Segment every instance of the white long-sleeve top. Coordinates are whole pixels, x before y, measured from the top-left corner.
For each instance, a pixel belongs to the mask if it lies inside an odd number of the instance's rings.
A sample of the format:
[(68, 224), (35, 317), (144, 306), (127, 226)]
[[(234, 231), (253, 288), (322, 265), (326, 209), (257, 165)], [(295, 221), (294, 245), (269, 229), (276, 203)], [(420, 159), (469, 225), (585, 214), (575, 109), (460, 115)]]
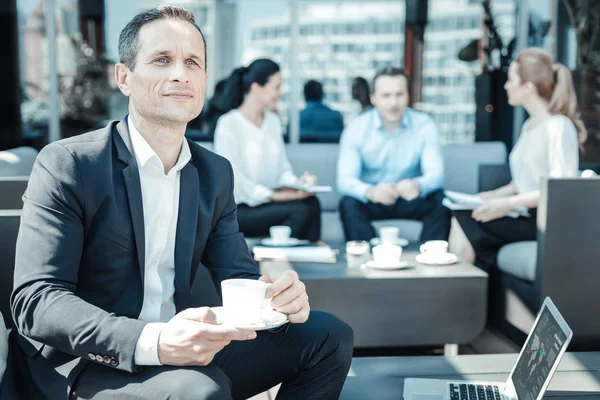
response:
[(555, 115), (536, 127), (530, 127), (530, 120), (527, 120), (523, 126), (521, 133), (510, 155), (509, 160), (512, 178), (519, 194), (530, 192), (539, 189), (542, 177), (556, 178), (565, 177), (574, 177), (578, 175), (579, 156), (577, 133), (576, 128), (570, 119), (563, 115)]
[(238, 110), (232, 110), (219, 118), (215, 131), (214, 144), (215, 152), (227, 158), (232, 165), (234, 176), (234, 195), (237, 204), (246, 204), (252, 207), (269, 202), (274, 189), (295, 183), (299, 180), (294, 173), (286, 155), (280, 120), (274, 112), (266, 111), (262, 126), (258, 127), (251, 122)]

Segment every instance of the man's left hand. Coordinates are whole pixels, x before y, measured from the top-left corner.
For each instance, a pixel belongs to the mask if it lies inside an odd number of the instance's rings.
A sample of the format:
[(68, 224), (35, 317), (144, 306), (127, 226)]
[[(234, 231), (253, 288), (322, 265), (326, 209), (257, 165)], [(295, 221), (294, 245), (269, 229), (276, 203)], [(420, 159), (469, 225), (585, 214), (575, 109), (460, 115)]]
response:
[(416, 180), (412, 179), (405, 179), (397, 183), (396, 188), (399, 195), (407, 201), (411, 201), (417, 198), (420, 194), (420, 184)]
[(514, 208), (508, 196), (503, 198), (494, 198), (485, 200), (484, 204), (472, 211), (472, 216), (475, 220), (483, 223), (502, 218), (507, 216), (510, 211)]
[(287, 315), (288, 319), (291, 323), (302, 323), (308, 320), (310, 308), (305, 286), (299, 279), (298, 274), (294, 271), (288, 270), (272, 281), (268, 276), (261, 276), (260, 280), (269, 283), (273, 283), (267, 289), (266, 298), (272, 297), (271, 302), (271, 307), (277, 311)]

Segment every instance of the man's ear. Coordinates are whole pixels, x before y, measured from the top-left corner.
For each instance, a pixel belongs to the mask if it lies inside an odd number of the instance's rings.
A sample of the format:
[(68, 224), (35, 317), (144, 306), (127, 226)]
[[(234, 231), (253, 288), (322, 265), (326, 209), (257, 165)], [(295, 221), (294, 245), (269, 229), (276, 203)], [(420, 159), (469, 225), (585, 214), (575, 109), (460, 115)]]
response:
[(120, 90), (124, 95), (129, 97), (130, 93), (129, 82), (128, 83), (129, 76), (131, 72), (125, 64), (121, 63), (117, 63), (115, 66), (115, 77), (116, 83)]

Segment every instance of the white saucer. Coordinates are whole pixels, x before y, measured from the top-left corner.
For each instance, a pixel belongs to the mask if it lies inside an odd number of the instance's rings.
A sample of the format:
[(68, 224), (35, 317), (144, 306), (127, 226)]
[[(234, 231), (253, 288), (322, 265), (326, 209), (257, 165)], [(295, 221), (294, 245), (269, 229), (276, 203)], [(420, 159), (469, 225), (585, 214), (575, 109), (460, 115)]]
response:
[[(409, 243), (410, 242), (406, 239), (402, 238), (397, 238), (393, 244), (399, 246), (403, 247), (408, 245)], [(369, 242), (371, 246), (376, 246), (382, 244), (381, 239), (377, 237), (372, 239)]]
[(211, 310), (215, 313), (217, 321), (225, 325), (232, 326), (238, 329), (260, 331), (278, 327), (288, 322), (288, 318), (285, 314), (272, 310), (264, 310), (263, 315), (260, 322), (252, 324), (229, 324), (224, 319), (224, 311), (223, 307), (211, 307)]
[(439, 254), (427, 253), (422, 253), (416, 256), (416, 261), (423, 264), (436, 265), (449, 265), (458, 262), (458, 258), (455, 254), (451, 253), (443, 253)]
[(378, 269), (383, 270), (392, 270), (403, 269), (411, 266), (408, 263), (404, 261), (400, 261), (399, 263), (392, 265), (382, 265), (377, 263), (373, 260), (372, 260), (365, 262), (364, 266), (368, 268)]
[(287, 239), (284, 241), (275, 241), (271, 238), (266, 238), (261, 240), (261, 244), (266, 246), (279, 247), (291, 247), (296, 246), (305, 242), (295, 238), (291, 238)]

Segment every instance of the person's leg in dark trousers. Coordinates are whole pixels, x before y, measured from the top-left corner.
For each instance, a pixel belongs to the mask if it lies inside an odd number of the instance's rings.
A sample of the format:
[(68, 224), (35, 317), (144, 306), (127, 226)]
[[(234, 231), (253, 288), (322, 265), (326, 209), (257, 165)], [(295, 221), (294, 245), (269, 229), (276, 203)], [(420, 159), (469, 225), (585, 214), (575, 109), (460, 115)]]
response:
[(424, 223), (421, 235), (421, 242), (438, 239), (447, 240), (449, 235), (451, 214), (442, 204), (443, 192), (438, 190), (423, 198), (419, 198), (409, 201), (399, 198), (395, 204), (388, 206), (371, 202), (365, 203), (347, 196), (343, 197), (340, 203), (340, 212), (347, 240), (369, 240), (377, 236), (371, 224), (373, 220), (392, 219), (407, 219), (420, 220)]
[(320, 205), (316, 197), (313, 196), (306, 199), (286, 202), (273, 202), (267, 203), (254, 207), (250, 207), (244, 204), (239, 204), (237, 209), (239, 229), (247, 237), (254, 237), (269, 236), (269, 227), (277, 225), (283, 225), (291, 227), (291, 236), (300, 239), (307, 239), (313, 241), (320, 239)]
[(199, 367), (148, 366), (133, 374), (91, 362), (83, 371), (75, 383), (71, 399), (149, 399), (200, 400), (247, 399), (282, 382), (277, 399), (325, 400), (338, 398), (350, 367), (353, 348), (353, 331), (348, 325), (330, 314), (313, 311), (305, 324), (291, 324), (277, 332), (259, 331), (256, 339), (249, 341), (233, 341), (217, 354), (209, 366)]
[(261, 331), (254, 341), (233, 342), (215, 356), (213, 363), (221, 368), (232, 382), (232, 394), (234, 399), (247, 399), (276, 385), (282, 383), (277, 396), (278, 400), (292, 399), (315, 400), (337, 399), (343, 386), (351, 363), (353, 348), (353, 331), (346, 323), (327, 313), (316, 311), (312, 311), (307, 322), (300, 324), (290, 324), (279, 332)]
[(443, 206), (442, 202), (444, 195), (442, 190), (438, 190), (431, 193), (423, 199), (419, 199), (413, 200), (418, 202), (415, 212), (423, 223), (423, 227), (420, 239), (422, 243), (431, 240), (448, 240), (451, 223), (451, 214), (450, 210)]
[(373, 217), (370, 211), (378, 205), (370, 202), (366, 203), (349, 196), (344, 196), (341, 200), (339, 206), (340, 215), (342, 222), (346, 241), (357, 240), (364, 240), (368, 241), (376, 236), (375, 231), (371, 224)]

